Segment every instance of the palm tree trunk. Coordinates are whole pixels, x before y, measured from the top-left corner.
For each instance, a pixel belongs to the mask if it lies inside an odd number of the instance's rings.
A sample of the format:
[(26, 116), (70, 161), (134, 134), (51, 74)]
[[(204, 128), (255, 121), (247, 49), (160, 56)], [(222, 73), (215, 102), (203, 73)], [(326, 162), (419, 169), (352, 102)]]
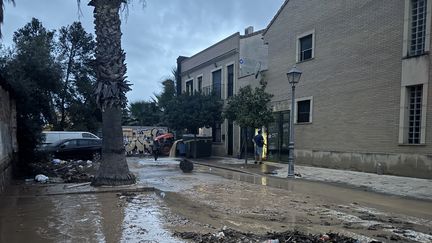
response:
[(94, 6), (94, 19), (97, 45), (96, 48), (96, 59), (95, 64), (97, 80), (97, 87), (96, 91), (97, 101), (102, 109), (103, 125), (102, 123), (103, 141), (102, 158), (100, 167), (92, 183), (94, 186), (105, 185), (123, 185), (135, 183), (135, 177), (129, 170), (126, 159), (121, 126), (121, 108), (126, 102), (126, 98), (125, 94), (129, 89), (126, 79), (125, 53), (121, 48), (121, 36), (119, 11), (124, 0), (91, 0), (89, 5)]
[(121, 116), (117, 116), (121, 113), (121, 109), (116, 107), (106, 108), (102, 115), (103, 123), (102, 131), (103, 133), (103, 138), (102, 159), (100, 167), (92, 184), (96, 186), (101, 185), (120, 185), (131, 184), (135, 182), (135, 177), (130, 172), (127, 164), (123, 142), (121, 124)]

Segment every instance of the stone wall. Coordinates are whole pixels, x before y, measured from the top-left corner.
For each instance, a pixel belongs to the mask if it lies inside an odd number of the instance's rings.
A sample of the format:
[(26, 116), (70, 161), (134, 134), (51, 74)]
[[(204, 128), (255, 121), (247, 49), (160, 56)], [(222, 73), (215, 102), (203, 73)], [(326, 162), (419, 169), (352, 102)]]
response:
[(16, 113), (15, 102), (11, 95), (7, 87), (0, 77), (0, 193), (4, 191), (9, 182), (11, 178), (12, 172), (12, 164), (13, 158), (17, 152), (16, 129)]

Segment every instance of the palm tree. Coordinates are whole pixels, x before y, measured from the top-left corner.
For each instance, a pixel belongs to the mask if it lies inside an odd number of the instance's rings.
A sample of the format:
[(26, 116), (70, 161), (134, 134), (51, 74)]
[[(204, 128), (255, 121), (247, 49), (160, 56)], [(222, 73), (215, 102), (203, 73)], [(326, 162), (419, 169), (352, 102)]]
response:
[(4, 5), (5, 1), (8, 2), (12, 3), (14, 6), (15, 4), (14, 0), (0, 0), (0, 39), (2, 38), (1, 25), (3, 24), (4, 20), (4, 15), (3, 11), (4, 9)]
[(120, 10), (122, 4), (126, 4), (128, 0), (90, 0), (89, 5), (94, 7), (94, 12), (93, 10), (96, 38), (97, 42), (94, 67), (96, 72), (97, 84), (95, 92), (96, 100), (102, 111), (103, 125), (102, 123), (103, 140), (102, 161), (99, 169), (92, 184), (96, 186), (105, 185), (123, 185), (135, 183), (135, 176), (130, 172), (126, 161), (121, 124), (122, 114), (122, 108), (127, 104), (126, 92), (130, 90), (130, 85), (126, 79), (125, 54), (121, 47)]

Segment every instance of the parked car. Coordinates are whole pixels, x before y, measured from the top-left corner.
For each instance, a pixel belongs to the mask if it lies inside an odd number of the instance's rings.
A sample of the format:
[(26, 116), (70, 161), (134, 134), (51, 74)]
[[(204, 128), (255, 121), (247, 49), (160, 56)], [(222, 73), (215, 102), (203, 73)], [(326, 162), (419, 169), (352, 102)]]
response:
[(72, 139), (66, 139), (58, 141), (54, 143), (41, 148), (41, 151), (55, 158), (64, 159), (80, 159), (99, 160), (101, 156), (102, 148), (102, 139), (86, 138), (74, 138)]
[(42, 132), (43, 138), (42, 146), (44, 146), (52, 144), (61, 140), (67, 139), (78, 138), (90, 138), (99, 139), (99, 137), (89, 132), (79, 131), (44, 131)]

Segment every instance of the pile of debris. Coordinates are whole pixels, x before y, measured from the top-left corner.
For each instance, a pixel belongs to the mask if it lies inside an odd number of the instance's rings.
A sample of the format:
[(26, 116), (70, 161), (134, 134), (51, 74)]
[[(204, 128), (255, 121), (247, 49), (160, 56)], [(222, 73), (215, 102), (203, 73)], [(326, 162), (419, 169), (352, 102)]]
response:
[[(89, 182), (93, 179), (98, 167), (99, 167), (99, 163), (88, 160), (70, 160), (68, 161), (56, 159), (52, 159), (51, 161), (41, 162), (30, 164), (33, 174), (38, 175), (40, 179), (42, 174), (48, 178), (60, 178), (66, 183), (76, 183)], [(35, 180), (41, 182), (50, 182), (55, 181), (50, 179), (42, 180), (38, 180), (35, 176)]]
[(260, 235), (251, 233), (244, 233), (224, 227), (221, 231), (214, 233), (203, 234), (191, 232), (175, 232), (174, 236), (184, 239), (190, 240), (194, 242), (203, 243), (251, 243), (255, 242), (262, 243), (280, 243), (291, 242), (320, 243), (324, 242), (333, 243), (358, 243), (359, 241), (355, 239), (334, 233), (330, 233), (322, 235), (305, 234), (298, 231), (289, 231), (277, 233), (268, 233), (264, 235)]

